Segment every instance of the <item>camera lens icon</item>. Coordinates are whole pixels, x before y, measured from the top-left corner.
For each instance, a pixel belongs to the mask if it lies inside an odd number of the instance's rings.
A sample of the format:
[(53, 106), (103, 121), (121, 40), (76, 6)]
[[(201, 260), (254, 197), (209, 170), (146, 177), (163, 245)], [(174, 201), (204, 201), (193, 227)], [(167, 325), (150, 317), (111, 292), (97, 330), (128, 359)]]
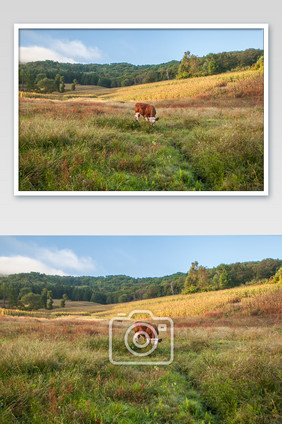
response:
[[(128, 315), (125, 313), (119, 313), (117, 317), (114, 317), (109, 320), (109, 360), (114, 365), (168, 365), (172, 363), (174, 355), (174, 324), (171, 318), (167, 317), (156, 317), (150, 310), (133, 310)], [(161, 349), (157, 348), (162, 341)]]
[[(150, 324), (146, 322), (138, 322), (138, 327), (142, 329), (136, 331), (136, 324), (131, 325), (127, 330), (124, 337), (124, 341), (127, 348), (129, 352), (136, 356), (142, 357), (150, 355), (158, 346), (158, 335), (156, 329)], [(145, 349), (151, 342), (152, 348), (143, 352), (133, 350), (130, 346), (131, 338), (132, 337), (133, 345), (139, 349)], [(135, 335), (130, 334), (133, 330)]]

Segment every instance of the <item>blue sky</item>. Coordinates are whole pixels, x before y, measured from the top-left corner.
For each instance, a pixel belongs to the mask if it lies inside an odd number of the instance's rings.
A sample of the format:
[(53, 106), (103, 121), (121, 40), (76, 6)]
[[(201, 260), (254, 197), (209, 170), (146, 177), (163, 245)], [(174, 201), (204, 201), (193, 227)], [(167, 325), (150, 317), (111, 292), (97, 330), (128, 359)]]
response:
[(94, 276), (124, 274), (134, 277), (161, 276), (167, 275), (177, 272), (187, 272), (192, 262), (196, 260), (203, 266), (212, 267), (224, 263), (229, 263), (253, 260), (261, 260), (267, 258), (282, 259), (282, 236), (0, 236), (0, 274), (6, 274), (35, 271), (48, 274), (69, 275), (90, 275)]
[(244, 50), (250, 48), (263, 48), (263, 29), (21, 29), (19, 40), (20, 51), (19, 58), (23, 62), (48, 59), (62, 62), (79, 63), (104, 63), (127, 62), (135, 65), (164, 63), (173, 60), (181, 60), (185, 51), (189, 50), (193, 54), (197, 56), (203, 56), (209, 53), (216, 53), (226, 51)]

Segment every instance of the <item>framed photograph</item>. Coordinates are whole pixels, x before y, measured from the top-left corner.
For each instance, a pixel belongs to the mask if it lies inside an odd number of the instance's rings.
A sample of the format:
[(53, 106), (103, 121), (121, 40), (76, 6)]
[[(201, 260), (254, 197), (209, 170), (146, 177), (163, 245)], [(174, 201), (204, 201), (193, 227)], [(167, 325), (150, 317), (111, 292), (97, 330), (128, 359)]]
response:
[(16, 24), (14, 28), (14, 194), (24, 196), (52, 195), (101, 196), (268, 196), (268, 24), (86, 24)]
[(1, 345), (0, 366), (1, 390), (0, 413), (1, 423), (66, 423), (70, 424), (93, 423), (171, 424), (260, 423), (278, 424), (280, 413), (281, 353), (282, 235), (144, 236), (43, 236), (0, 236), (0, 341)]

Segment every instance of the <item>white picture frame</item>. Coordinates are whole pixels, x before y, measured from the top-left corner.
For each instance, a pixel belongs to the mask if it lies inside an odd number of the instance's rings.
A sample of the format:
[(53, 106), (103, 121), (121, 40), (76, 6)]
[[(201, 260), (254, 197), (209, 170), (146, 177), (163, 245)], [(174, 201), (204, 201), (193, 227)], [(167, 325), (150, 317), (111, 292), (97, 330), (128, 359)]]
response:
[[(14, 196), (104, 196), (148, 196), (146, 197), (155, 196), (189, 196), (193, 197), (212, 196), (267, 196), (269, 193), (269, 130), (268, 126), (269, 118), (269, 71), (268, 24), (261, 24), (15, 24), (14, 27)], [(263, 29), (264, 55), (264, 189), (260, 191), (23, 191), (19, 190), (19, 96), (18, 92), (19, 80), (18, 74), (19, 54), (19, 31), (23, 29), (145, 29), (244, 29)]]

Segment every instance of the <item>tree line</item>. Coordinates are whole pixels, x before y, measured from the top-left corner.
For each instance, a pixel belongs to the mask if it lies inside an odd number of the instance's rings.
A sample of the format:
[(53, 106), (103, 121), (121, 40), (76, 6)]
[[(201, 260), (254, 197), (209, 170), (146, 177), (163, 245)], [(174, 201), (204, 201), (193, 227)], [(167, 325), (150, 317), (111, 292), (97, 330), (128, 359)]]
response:
[(177, 74), (179, 65), (179, 61), (172, 61), (167, 63), (156, 65), (142, 65), (138, 66), (126, 63), (100, 64), (79, 64), (61, 63), (48, 60), (44, 61), (31, 62), (19, 65), (19, 79), (20, 89), (33, 90), (37, 88), (39, 82), (45, 79), (54, 83), (56, 76), (63, 77), (65, 83), (72, 83), (75, 79), (77, 84), (84, 85), (102, 86), (109, 88), (120, 87), (166, 80), (175, 78)]
[(246, 284), (263, 283), (274, 277), (279, 270), (282, 277), (282, 260), (276, 259), (266, 259), (261, 261), (229, 264), (222, 264), (213, 268), (208, 268), (200, 265), (197, 261), (193, 262), (187, 274), (181, 272), (168, 276), (152, 278), (134, 278), (123, 275), (100, 277), (91, 277), (85, 276), (81, 277), (49, 275), (32, 272), (28, 273), (15, 274), (7, 276), (0, 276), (0, 296), (2, 306), (11, 308), (32, 309), (44, 308), (53, 309), (53, 299), (61, 299), (61, 304), (63, 308), (67, 299), (75, 301), (86, 301), (104, 304), (120, 303), (138, 300), (161, 297), (171, 295), (226, 289)]
[[(199, 57), (192, 55), (189, 51), (185, 52), (181, 61), (174, 60), (169, 62), (156, 65), (134, 65), (127, 63), (97, 64), (81, 64), (61, 63), (49, 60), (24, 63), (19, 65), (19, 81), (20, 89), (29, 91), (36, 90), (48, 92), (56, 91), (62, 92), (61, 88), (64, 83), (71, 83), (74, 91), (76, 84), (85, 85), (101, 86), (109, 88), (129, 86), (155, 82), (178, 78), (186, 78), (217, 74), (229, 71), (232, 71), (254, 67), (263, 56), (263, 50), (257, 49), (248, 49), (244, 51), (225, 52), (216, 54), (211, 53), (203, 57)], [(259, 64), (260, 70), (263, 65)]]
[(244, 51), (225, 52), (216, 54), (211, 53), (203, 57), (198, 57), (190, 53), (190, 51), (185, 52), (178, 69), (177, 78), (181, 79), (184, 78), (197, 77), (218, 74), (230, 71), (236, 71), (251, 68), (263, 70), (263, 51), (260, 49), (248, 49)]

